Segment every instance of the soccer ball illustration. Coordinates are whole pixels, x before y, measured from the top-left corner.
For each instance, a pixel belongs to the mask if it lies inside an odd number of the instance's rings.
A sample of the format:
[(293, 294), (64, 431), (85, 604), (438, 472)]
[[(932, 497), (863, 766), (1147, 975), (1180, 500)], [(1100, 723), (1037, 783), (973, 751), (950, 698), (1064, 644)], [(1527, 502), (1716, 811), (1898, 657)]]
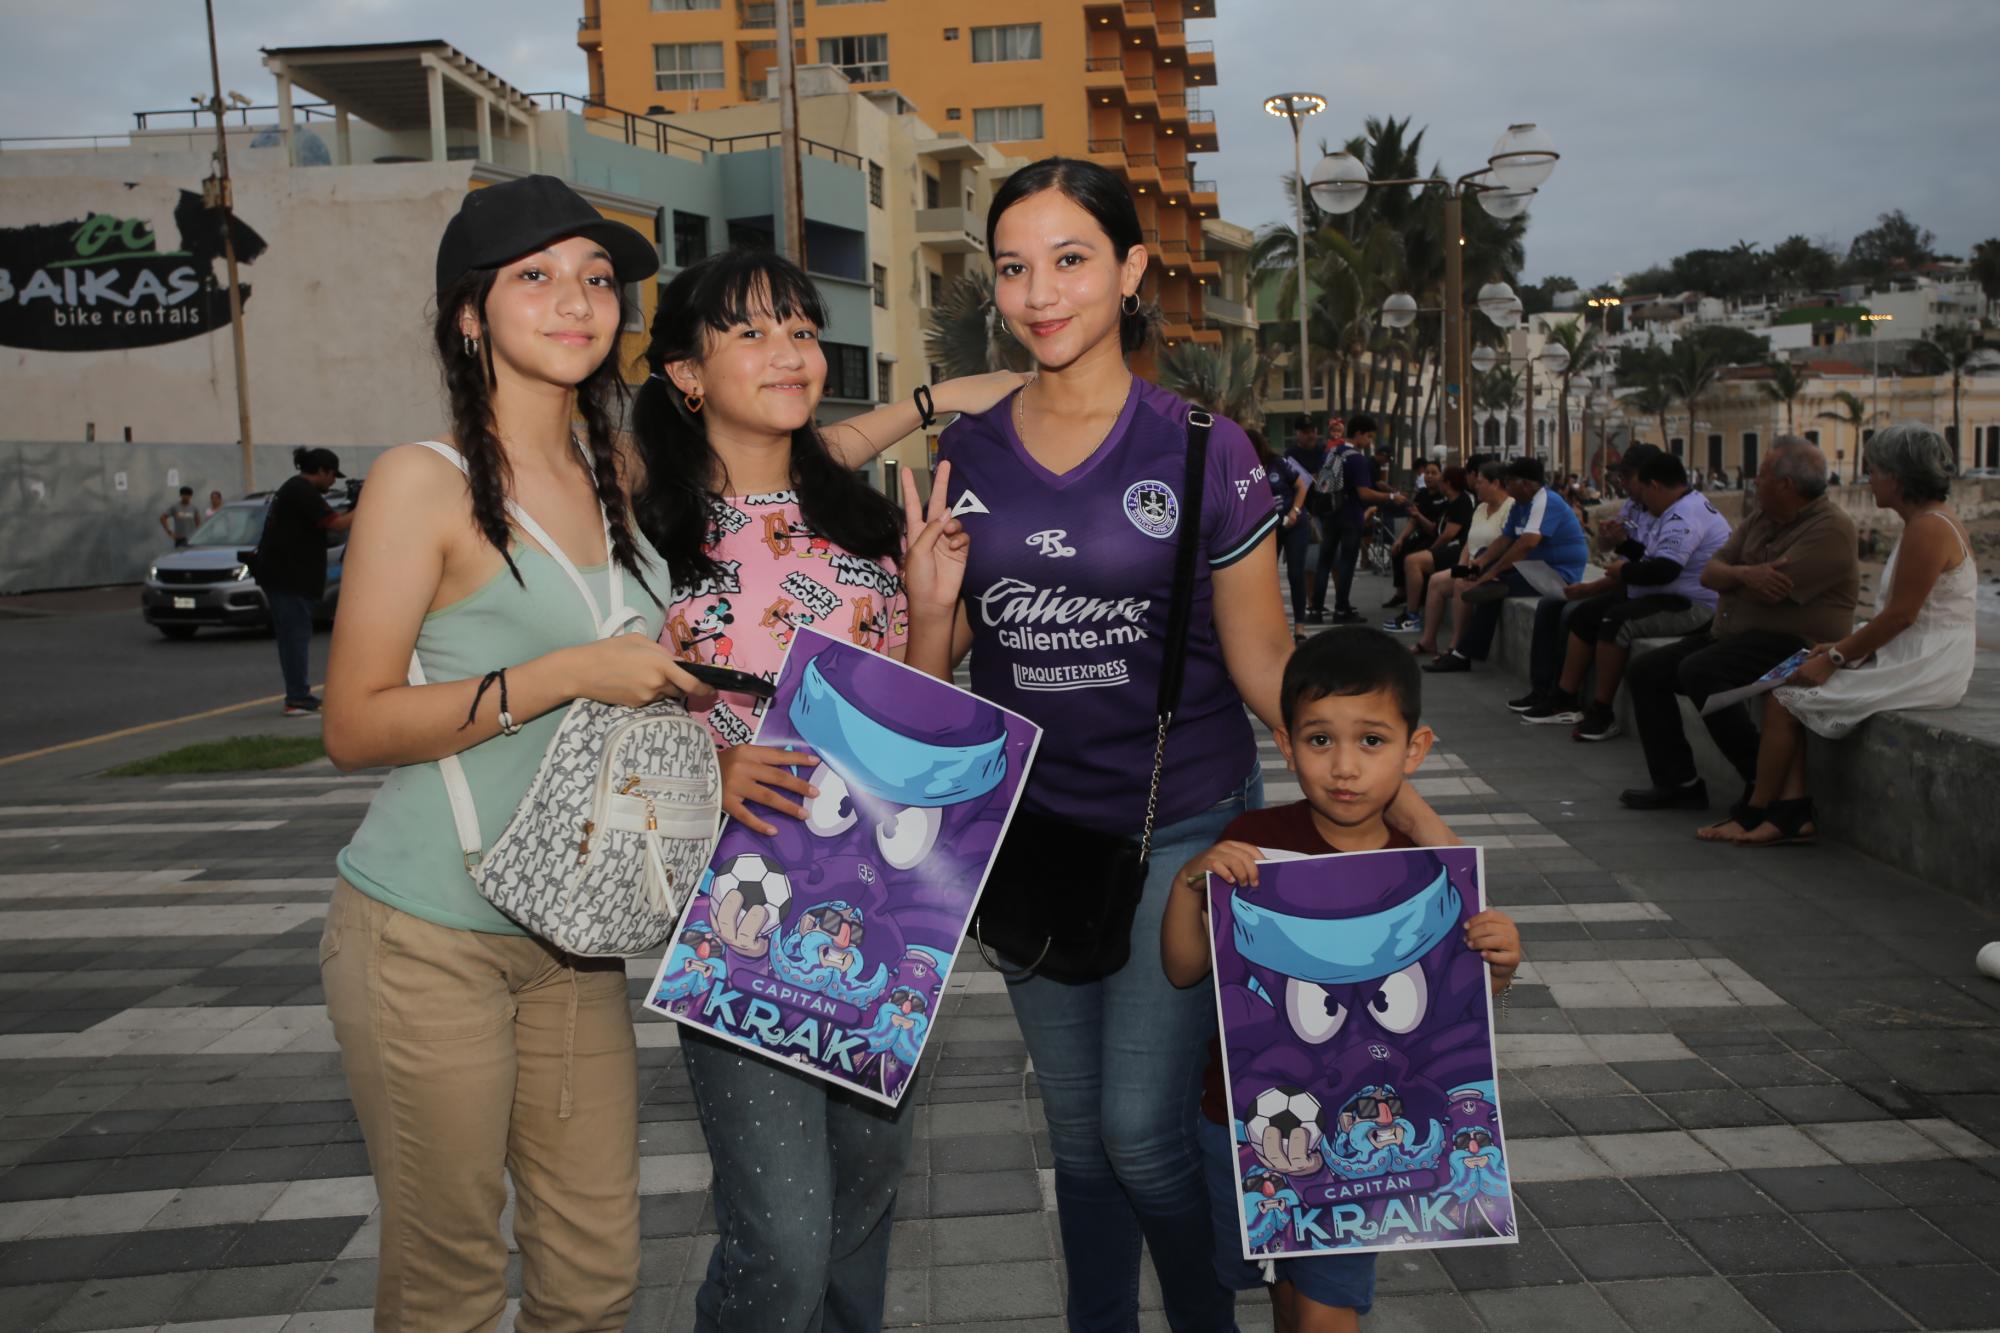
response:
[(1245, 1128), (1251, 1144), (1262, 1144), (1267, 1129), (1276, 1128), (1281, 1142), (1289, 1142), (1292, 1132), (1303, 1126), (1309, 1130), (1308, 1150), (1318, 1146), (1324, 1134), (1322, 1105), (1312, 1093), (1292, 1086), (1281, 1085), (1263, 1091), (1256, 1096)]
[(743, 853), (730, 857), (713, 875), (708, 887), (711, 923), (724, 944), (739, 957), (756, 959), (767, 956), (792, 897), (792, 886), (786, 873), (775, 860), (759, 853)]

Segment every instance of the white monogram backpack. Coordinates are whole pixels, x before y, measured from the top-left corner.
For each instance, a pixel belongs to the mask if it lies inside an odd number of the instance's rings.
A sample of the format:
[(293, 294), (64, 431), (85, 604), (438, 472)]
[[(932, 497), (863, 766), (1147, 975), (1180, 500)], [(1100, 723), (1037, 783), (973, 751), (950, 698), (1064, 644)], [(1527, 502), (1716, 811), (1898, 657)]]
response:
[[(606, 956), (641, 954), (664, 943), (708, 861), (721, 819), (720, 772), (711, 733), (676, 700), (633, 708), (579, 698), (570, 705), (524, 798), (492, 846), (484, 847), (464, 769), (455, 755), (438, 761), (468, 873), (484, 897), (520, 925), (571, 955)], [(621, 573), (615, 558), (609, 562), (610, 615), (603, 615), (586, 581), (565, 553), (527, 513), (509, 499), (508, 516), (559, 565), (588, 606), (600, 639), (624, 631), (641, 617), (624, 603)], [(465, 469), (463, 457), (447, 446), (428, 440), (423, 444)], [(408, 679), (413, 686), (427, 683), (416, 653), (412, 653)]]

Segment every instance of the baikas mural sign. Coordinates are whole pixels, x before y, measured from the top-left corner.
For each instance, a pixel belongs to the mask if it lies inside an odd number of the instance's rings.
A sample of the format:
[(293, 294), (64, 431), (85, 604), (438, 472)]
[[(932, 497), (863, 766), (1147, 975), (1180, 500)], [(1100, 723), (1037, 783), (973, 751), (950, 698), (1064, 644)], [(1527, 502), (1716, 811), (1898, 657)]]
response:
[[(0, 346), (51, 352), (100, 352), (150, 347), (197, 337), (228, 326), (230, 317), (226, 280), (219, 275), (224, 254), (221, 212), (205, 207), (200, 195), (182, 189), (174, 211), (177, 245), (167, 249), (146, 219), (98, 213), (66, 221), (0, 229)], [(232, 236), (239, 264), (253, 263), (267, 248), (265, 240), (238, 219), (232, 219)], [(240, 296), (247, 303), (252, 286), (243, 282)]]

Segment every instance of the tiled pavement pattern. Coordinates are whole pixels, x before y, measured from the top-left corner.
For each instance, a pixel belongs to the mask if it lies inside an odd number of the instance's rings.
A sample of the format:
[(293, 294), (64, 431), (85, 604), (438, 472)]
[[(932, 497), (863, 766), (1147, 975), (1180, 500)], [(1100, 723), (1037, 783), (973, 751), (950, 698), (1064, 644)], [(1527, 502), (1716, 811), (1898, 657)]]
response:
[[(1973, 948), (2000, 928), (1957, 900), (1838, 847), (1741, 852), (1696, 844), (1690, 816), (1622, 813), (1611, 793), (1639, 776), (1635, 743), (1575, 746), (1560, 729), (1522, 727), (1499, 706), (1516, 682), (1483, 674), (1427, 680), (1427, 715), (1442, 739), (1421, 786), (1464, 836), (1485, 844), (1491, 897), (1520, 918), (1529, 961), (1501, 1027), (1503, 1105), (1525, 1231), (1518, 1247), (1384, 1257), (1372, 1330), (1853, 1330), (2000, 1327), (2000, 986), (1972, 973)], [(315, 949), (330, 862), (377, 780), (318, 770), (259, 778), (112, 782), (66, 777), (27, 765), (0, 771), (0, 1330), (212, 1329), (240, 1333), (366, 1329), (376, 1246), (373, 1190), (320, 1000)], [(1032, 1076), (1000, 982), (973, 954), (960, 967), (921, 1075), (918, 1152), (898, 1209), (891, 1283), (892, 1323), (1026, 1331), (1060, 1328), (1049, 1158)], [(634, 1329), (682, 1329), (714, 1235), (705, 1157), (670, 1025), (646, 1017), (641, 1031), (644, 1266)], [(1274, 750), (1264, 749), (1270, 799), (1295, 796)], [(1261, 1299), (1248, 1299), (1244, 1328), (1270, 1327)], [(632, 964), (635, 1002), (652, 964)], [(1147, 1328), (1164, 1328), (1149, 1294)]]

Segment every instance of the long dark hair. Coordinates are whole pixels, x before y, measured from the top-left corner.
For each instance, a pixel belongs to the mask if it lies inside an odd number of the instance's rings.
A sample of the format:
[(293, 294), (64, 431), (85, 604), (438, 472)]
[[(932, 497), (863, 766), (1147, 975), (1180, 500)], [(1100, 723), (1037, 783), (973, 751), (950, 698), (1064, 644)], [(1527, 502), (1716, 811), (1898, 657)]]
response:
[[(470, 270), (439, 295), (433, 335), (450, 406), (453, 439), (465, 463), (474, 519), (481, 533), (502, 555), (516, 582), (526, 586), (510, 552), (511, 534), (505, 504), (512, 487), (511, 469), (496, 432), (491, 401), (495, 372), (486, 305), (500, 270)], [(608, 519), (611, 559), (636, 580), (657, 605), (660, 600), (647, 583), (629, 519), (630, 502), (618, 468), (615, 437), (628, 392), (618, 369), (615, 349), (575, 389), (576, 412), (582, 419), (595, 490)], [(469, 346), (459, 319), (468, 306), (476, 313), (479, 331), (476, 345)], [(621, 329), (633, 314), (621, 287), (618, 324)]]
[[(666, 562), (676, 589), (683, 592), (709, 583), (723, 573), (710, 552), (715, 514), (730, 483), (724, 465), (710, 443), (703, 420), (665, 374), (669, 363), (702, 359), (710, 334), (724, 334), (766, 312), (781, 321), (799, 317), (824, 330), (829, 317), (819, 294), (803, 270), (774, 252), (733, 248), (698, 262), (679, 272), (661, 295), (644, 360), (650, 375), (634, 398), (631, 429), (645, 467), (645, 484), (634, 498), (635, 519)], [(901, 510), (833, 457), (810, 420), (791, 434), (790, 475), (806, 526), (845, 552), (871, 560), (900, 556), (903, 524)]]
[[(991, 200), (987, 223), (989, 256), (993, 252), (998, 223), (1007, 210), (1028, 197), (1052, 188), (1090, 214), (1112, 243), (1115, 258), (1121, 263), (1144, 237), (1134, 200), (1122, 179), (1108, 169), (1090, 161), (1053, 156), (1035, 162), (1009, 176)], [(1153, 318), (1142, 299), (1136, 312), (1121, 311), (1120, 334), (1122, 349), (1129, 354), (1143, 348), (1153, 333)]]

